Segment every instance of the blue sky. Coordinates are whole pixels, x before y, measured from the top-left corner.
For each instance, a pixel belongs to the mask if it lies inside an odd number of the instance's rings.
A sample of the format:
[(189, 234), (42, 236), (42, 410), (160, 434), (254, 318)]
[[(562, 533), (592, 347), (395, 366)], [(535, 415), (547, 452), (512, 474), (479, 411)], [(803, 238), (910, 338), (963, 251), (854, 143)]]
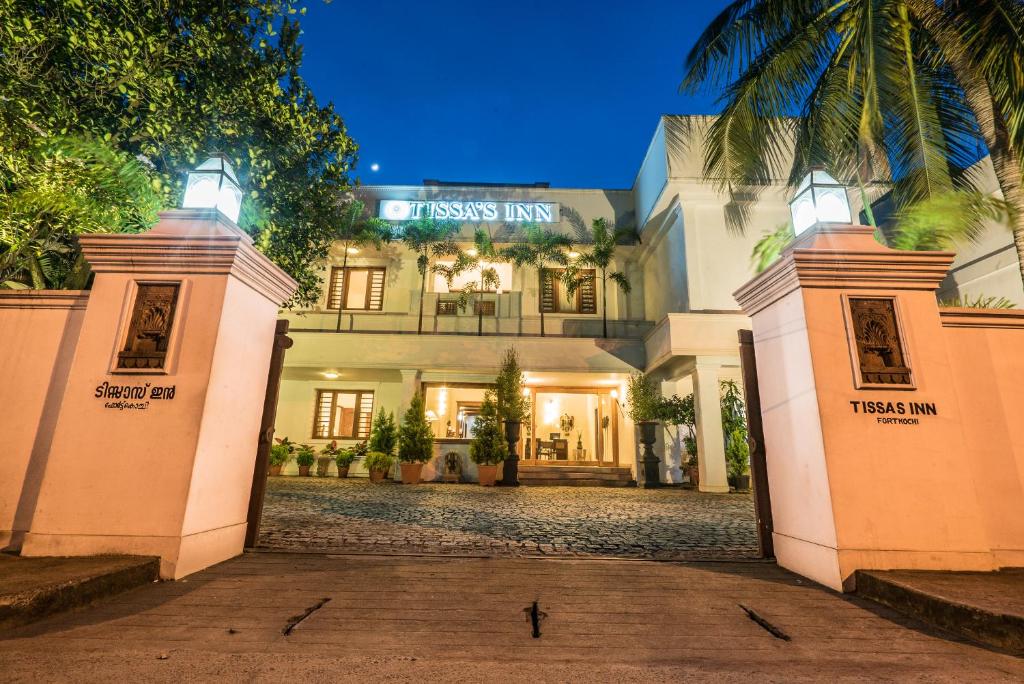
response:
[(332, 100), (361, 149), (356, 174), (363, 183), (418, 184), (425, 178), (478, 182), (549, 182), (556, 187), (630, 188), (660, 113), (713, 113), (713, 98), (678, 95), (683, 60), (694, 39), (726, 1), (566, 0), (498, 2), (457, 0), (412, 2), (387, 0), (311, 2), (304, 20), (304, 75), (321, 101)]

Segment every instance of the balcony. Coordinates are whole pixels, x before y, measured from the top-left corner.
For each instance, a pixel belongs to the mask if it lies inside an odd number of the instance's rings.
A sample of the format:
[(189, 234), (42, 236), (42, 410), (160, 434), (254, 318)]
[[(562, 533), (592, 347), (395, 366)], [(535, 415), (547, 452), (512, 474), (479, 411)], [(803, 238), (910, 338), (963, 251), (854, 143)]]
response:
[[(540, 336), (540, 314), (522, 315), (522, 292), (507, 292), (502, 294), (486, 293), (479, 298), (481, 315), (476, 314), (476, 302), (472, 301), (463, 311), (454, 306), (454, 295), (446, 293), (427, 293), (424, 300), (423, 332), (443, 335)], [(361, 311), (357, 310), (342, 312), (340, 329), (344, 332), (417, 334), (419, 292), (414, 292), (405, 300), (411, 303), (408, 310)], [(602, 322), (600, 314), (573, 314), (549, 313), (544, 316), (545, 335), (555, 337), (590, 338), (602, 337)], [(338, 328), (338, 312), (329, 310), (312, 310), (299, 312), (283, 312), (283, 317), (290, 319), (292, 331), (300, 332), (335, 332)], [(608, 320), (608, 338), (640, 340), (654, 328), (653, 322), (638, 320)]]

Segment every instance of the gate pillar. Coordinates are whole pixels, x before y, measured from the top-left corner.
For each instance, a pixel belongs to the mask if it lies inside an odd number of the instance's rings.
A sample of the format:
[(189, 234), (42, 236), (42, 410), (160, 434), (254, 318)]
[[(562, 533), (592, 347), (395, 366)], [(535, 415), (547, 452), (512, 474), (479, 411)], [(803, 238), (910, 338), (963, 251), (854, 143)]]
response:
[(81, 236), (82, 251), (96, 274), (57, 418), (35, 511), (21, 551), (26, 556), (69, 556), (113, 553), (160, 556), (162, 577), (178, 578), (241, 553), (263, 405), (278, 308), (295, 291), (295, 282), (253, 247), (251, 238), (216, 210), (166, 211), (153, 229), (143, 234), (109, 234)]
[(795, 240), (776, 264), (738, 290), (735, 297), (751, 318), (771, 497), (774, 551), (779, 564), (837, 590), (852, 590), (854, 570), (894, 568), (989, 570), (997, 566), (983, 512), (988, 493), (977, 488), (964, 463), (968, 453), (963, 414), (972, 410), (959, 402), (954, 373), (935, 293), (955, 256), (948, 252), (899, 252), (877, 243), (869, 226), (820, 225)]

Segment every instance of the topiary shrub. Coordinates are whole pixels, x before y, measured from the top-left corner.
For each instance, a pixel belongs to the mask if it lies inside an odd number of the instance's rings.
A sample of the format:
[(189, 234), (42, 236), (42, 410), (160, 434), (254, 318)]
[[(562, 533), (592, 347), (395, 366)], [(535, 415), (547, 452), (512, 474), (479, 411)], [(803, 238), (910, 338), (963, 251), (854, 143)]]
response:
[(493, 392), (487, 391), (479, 414), (473, 427), (473, 439), (470, 445), (470, 457), (473, 462), (479, 465), (495, 465), (508, 458), (508, 450), (507, 443), (502, 433)]
[(433, 456), (433, 432), (429, 423), (426, 419), (424, 398), (422, 393), (417, 392), (404, 416), (398, 435), (398, 444), (399, 460), (406, 463), (415, 462), (423, 463), (430, 460)]

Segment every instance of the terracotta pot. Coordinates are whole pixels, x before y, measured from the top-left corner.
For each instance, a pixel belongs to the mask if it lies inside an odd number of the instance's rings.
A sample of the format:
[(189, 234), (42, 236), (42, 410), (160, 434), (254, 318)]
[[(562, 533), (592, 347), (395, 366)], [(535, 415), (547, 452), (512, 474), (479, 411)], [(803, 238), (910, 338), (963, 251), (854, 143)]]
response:
[(370, 482), (375, 483), (379, 483), (384, 481), (387, 473), (387, 469), (371, 469), (369, 472), (369, 476)]
[(690, 480), (690, 484), (697, 486), (699, 483), (699, 471), (698, 467), (694, 466), (688, 466), (688, 475)]
[(494, 486), (496, 481), (498, 466), (496, 465), (478, 465), (478, 472), (479, 484), (483, 486)]
[(417, 484), (421, 482), (423, 463), (408, 463), (400, 462), (401, 478), (402, 484)]
[(349, 466), (343, 466), (338, 468), (338, 478), (348, 478)]
[(269, 475), (274, 476), (280, 476), (283, 464), (279, 464), (277, 465), (270, 465), (269, 470)]
[(309, 476), (310, 472), (311, 466), (307, 465), (299, 465), (298, 468), (300, 476)]

